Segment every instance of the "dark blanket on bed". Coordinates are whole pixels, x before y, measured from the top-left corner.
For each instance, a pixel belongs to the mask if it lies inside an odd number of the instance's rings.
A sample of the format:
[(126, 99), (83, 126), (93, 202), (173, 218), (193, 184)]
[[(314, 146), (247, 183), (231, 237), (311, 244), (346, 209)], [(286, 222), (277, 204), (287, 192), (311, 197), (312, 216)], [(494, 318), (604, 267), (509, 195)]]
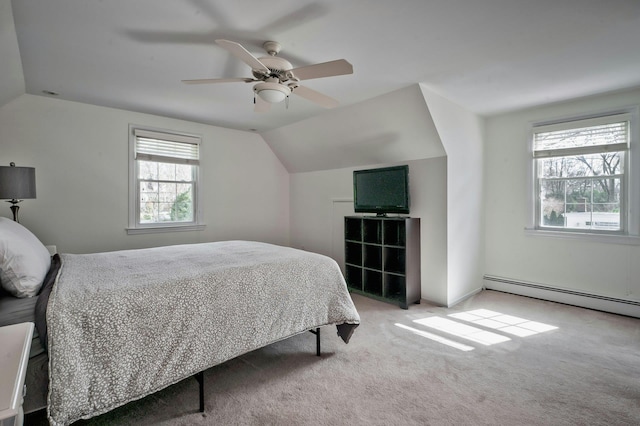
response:
[(47, 331), (46, 314), (47, 307), (50, 295), (61, 266), (61, 262), (60, 255), (56, 253), (52, 257), (51, 267), (46, 276), (36, 302), (35, 307), (35, 324), (39, 337), (41, 345), (46, 352), (47, 349), (48, 335)]
[(51, 259), (51, 266), (46, 276), (42, 287), (38, 296), (25, 298), (18, 298), (7, 293), (0, 288), (0, 326), (3, 326), (28, 322), (34, 322), (36, 326), (34, 331), (30, 354), (30, 358), (46, 352), (46, 344), (47, 338), (45, 313), (49, 293), (58, 273), (60, 266), (60, 257), (56, 253)]

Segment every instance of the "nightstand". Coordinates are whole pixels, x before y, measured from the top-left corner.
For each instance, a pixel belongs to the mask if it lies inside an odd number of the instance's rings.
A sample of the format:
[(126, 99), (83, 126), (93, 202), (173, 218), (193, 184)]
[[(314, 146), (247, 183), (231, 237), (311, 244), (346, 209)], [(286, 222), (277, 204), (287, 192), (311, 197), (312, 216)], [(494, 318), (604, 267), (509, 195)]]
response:
[(0, 426), (21, 426), (23, 422), (22, 402), (25, 391), (24, 384), (31, 343), (35, 324), (29, 322), (1, 327), (0, 328)]

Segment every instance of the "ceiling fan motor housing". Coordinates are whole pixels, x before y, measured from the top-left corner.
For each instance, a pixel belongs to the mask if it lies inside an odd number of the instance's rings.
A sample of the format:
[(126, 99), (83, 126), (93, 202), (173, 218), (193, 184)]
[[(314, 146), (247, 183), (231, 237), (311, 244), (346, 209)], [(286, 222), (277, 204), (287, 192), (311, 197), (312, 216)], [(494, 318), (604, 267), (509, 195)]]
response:
[[(273, 56), (263, 57), (259, 58), (259, 59), (270, 71), (269, 77), (277, 77), (279, 81), (284, 81), (287, 79), (286, 72), (292, 69), (292, 64), (288, 61), (282, 58)], [(265, 75), (261, 71), (257, 70), (252, 70), (254, 77), (258, 79), (264, 79)]]

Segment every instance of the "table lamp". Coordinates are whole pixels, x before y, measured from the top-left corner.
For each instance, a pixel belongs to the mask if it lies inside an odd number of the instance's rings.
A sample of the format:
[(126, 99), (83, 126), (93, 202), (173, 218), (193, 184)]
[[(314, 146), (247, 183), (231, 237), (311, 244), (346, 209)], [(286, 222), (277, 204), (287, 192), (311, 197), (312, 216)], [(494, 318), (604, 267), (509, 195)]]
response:
[(0, 199), (8, 200), (7, 202), (11, 203), (11, 209), (13, 213), (13, 217), (14, 221), (19, 222), (18, 217), (18, 212), (19, 208), (18, 203), (26, 199), (36, 199), (35, 168), (31, 167), (16, 167), (12, 161), (9, 166), (0, 166)]

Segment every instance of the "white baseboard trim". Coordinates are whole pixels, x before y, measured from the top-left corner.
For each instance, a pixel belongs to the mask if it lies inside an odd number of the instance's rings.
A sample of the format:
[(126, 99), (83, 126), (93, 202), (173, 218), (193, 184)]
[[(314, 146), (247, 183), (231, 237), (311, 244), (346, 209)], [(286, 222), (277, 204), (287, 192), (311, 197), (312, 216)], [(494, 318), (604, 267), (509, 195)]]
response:
[(477, 289), (472, 291), (462, 296), (451, 302), (449, 302), (447, 307), (450, 308), (480, 292), (484, 289), (483, 288), (479, 288)]
[(539, 284), (489, 275), (484, 275), (483, 280), (485, 289), (496, 290), (526, 296), (598, 310), (623, 315), (640, 318), (640, 301), (629, 300), (616, 298)]

